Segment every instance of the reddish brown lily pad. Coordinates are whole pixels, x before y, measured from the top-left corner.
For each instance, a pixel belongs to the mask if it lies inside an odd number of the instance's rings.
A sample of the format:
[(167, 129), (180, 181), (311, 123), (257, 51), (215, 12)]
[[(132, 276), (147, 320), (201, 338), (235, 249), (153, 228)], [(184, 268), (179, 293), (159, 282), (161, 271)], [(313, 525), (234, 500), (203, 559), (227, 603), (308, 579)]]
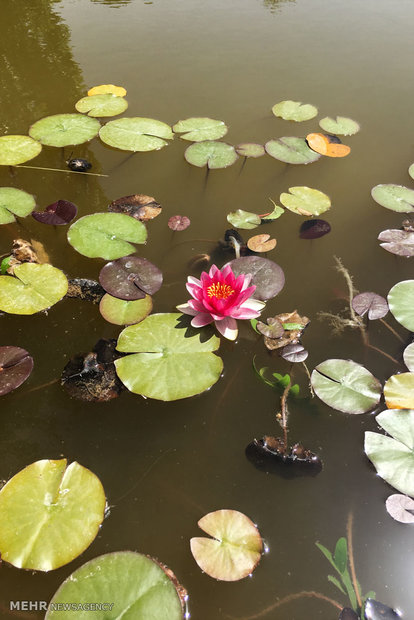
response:
[(134, 218), (144, 222), (155, 218), (161, 213), (162, 209), (161, 205), (156, 201), (154, 197), (141, 194), (136, 194), (119, 198), (115, 200), (109, 205), (108, 209), (110, 212), (123, 213), (129, 215)]
[(58, 201), (47, 206), (44, 212), (36, 211), (32, 212), (32, 217), (41, 223), (55, 226), (60, 225), (67, 225), (77, 216), (77, 208), (75, 204), (65, 200), (58, 200)]
[(146, 295), (152, 295), (160, 289), (163, 279), (162, 272), (151, 262), (144, 258), (133, 256), (127, 256), (107, 263), (102, 269), (99, 275), (99, 279), (100, 283), (107, 293), (117, 298), (129, 301), (139, 299), (143, 299)]
[(171, 230), (176, 231), (180, 231), (184, 230), (190, 226), (190, 219), (186, 216), (176, 215), (171, 217), (170, 217), (168, 221), (168, 226)]
[(0, 396), (4, 395), (16, 389), (28, 378), (32, 371), (33, 367), (33, 359), (25, 349), (14, 346), (0, 346)]

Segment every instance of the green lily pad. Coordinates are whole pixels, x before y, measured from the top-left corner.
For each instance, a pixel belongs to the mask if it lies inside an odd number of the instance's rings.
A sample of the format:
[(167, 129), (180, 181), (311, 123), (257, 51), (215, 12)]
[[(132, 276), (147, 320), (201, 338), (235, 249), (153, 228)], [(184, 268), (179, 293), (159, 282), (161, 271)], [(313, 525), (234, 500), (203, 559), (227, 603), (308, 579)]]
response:
[(42, 146), (40, 143), (28, 136), (22, 135), (8, 135), (0, 137), (0, 165), (7, 165), (12, 166), (21, 164), (30, 160), (37, 156), (41, 152)]
[(100, 303), (99, 308), (100, 312), (104, 319), (111, 323), (118, 325), (130, 325), (138, 323), (148, 316), (152, 310), (153, 305), (151, 296), (147, 295), (142, 299), (130, 301), (123, 300), (112, 296), (107, 293), (103, 297)]
[(49, 116), (39, 120), (30, 127), (29, 132), (30, 136), (44, 145), (58, 147), (62, 147), (81, 144), (91, 140), (98, 134), (100, 128), (100, 124), (98, 120), (87, 117), (81, 114), (71, 113), (73, 114), (60, 114)]
[(265, 145), (266, 152), (271, 156), (280, 161), (291, 164), (308, 164), (316, 161), (322, 156), (311, 149), (310, 149), (305, 139), (298, 137), (281, 137), (281, 138), (270, 140)]
[(67, 233), (68, 241), (79, 253), (91, 258), (100, 257), (110, 261), (134, 253), (136, 249), (133, 244), (141, 244), (146, 242), (147, 232), (143, 223), (127, 215), (118, 213), (96, 213), (81, 218), (71, 225)]
[(310, 104), (302, 104), (301, 102), (286, 100), (276, 104), (272, 107), (272, 111), (275, 116), (283, 118), (285, 120), (289, 120), (299, 122), (307, 121), (315, 117), (319, 113), (316, 107)]
[(200, 331), (181, 323), (182, 315), (177, 313), (151, 315), (138, 324), (125, 328), (119, 336), (117, 348), (121, 352), (134, 354), (125, 356), (115, 361), (116, 370), (120, 379), (130, 391), (151, 398), (168, 401), (189, 397), (200, 393), (211, 387), (218, 380), (223, 368), (222, 359), (212, 353), (219, 348), (220, 340), (214, 335), (206, 339), (207, 330)]
[(0, 224), (7, 224), (15, 221), (15, 216), (24, 217), (30, 214), (34, 210), (36, 203), (34, 197), (30, 194), (22, 190), (11, 187), (0, 187)]
[(404, 349), (403, 356), (404, 362), (407, 367), (409, 371), (414, 372), (414, 342), (413, 342)]
[(353, 135), (357, 133), (360, 129), (360, 125), (355, 121), (347, 117), (337, 116), (335, 119), (331, 117), (325, 117), (319, 121), (319, 125), (323, 130), (329, 134), (340, 135)]
[(253, 143), (241, 143), (234, 147), (236, 151), (240, 156), (257, 158), (265, 155), (265, 150), (264, 145)]
[(191, 551), (195, 560), (200, 568), (212, 578), (227, 581), (237, 581), (250, 575), (259, 563), (263, 550), (263, 541), (255, 524), (244, 514), (235, 510), (222, 509), (208, 514), (198, 521), (198, 526), (213, 538), (199, 537), (192, 538), (190, 542)]
[(274, 208), (271, 212), (261, 216), (261, 220), (266, 223), (277, 219), (282, 215), (285, 213), (285, 209), (276, 204), (270, 197), (269, 199), (272, 203)]
[(193, 144), (188, 147), (185, 152), (184, 155), (187, 162), (195, 166), (200, 167), (207, 165), (209, 169), (217, 169), (229, 167), (239, 158), (233, 146), (224, 142), (212, 141), (205, 141)]
[(411, 164), (408, 170), (410, 177), (414, 179), (414, 163), (412, 164)]
[(388, 294), (388, 302), (390, 310), (396, 320), (408, 330), (414, 332), (414, 280), (405, 280), (398, 283), (392, 287)]
[(414, 409), (414, 372), (407, 372), (391, 376), (384, 384), (384, 396), (386, 404), (389, 409)]
[[(52, 598), (45, 620), (87, 620), (93, 618), (97, 620), (140, 620), (183, 620), (183, 611), (179, 595), (174, 581), (175, 577), (170, 570), (164, 567), (151, 558), (131, 550), (106, 554), (95, 558), (79, 568), (65, 580)], [(81, 607), (81, 603), (90, 602), (106, 603), (105, 607), (95, 611)], [(67, 610), (59, 610), (59, 604), (64, 604), (70, 601), (80, 606)]]
[(49, 460), (44, 459), (33, 463), (15, 475), (0, 491), (0, 510), (2, 517), (0, 523), (0, 550), (2, 559), (19, 568), (46, 571), (53, 570), (70, 562), (84, 551), (96, 537), (104, 517), (105, 503), (105, 494), (101, 483), (94, 473), (75, 462), (67, 466), (67, 459)]
[(386, 208), (397, 212), (406, 213), (414, 212), (414, 190), (407, 188), (408, 187), (392, 184), (381, 184), (374, 187), (371, 191), (372, 198), (379, 204)]
[(46, 309), (52, 306), (65, 296), (68, 288), (68, 281), (63, 272), (49, 264), (23, 263), (14, 268), (15, 277), (6, 275), (0, 277), (0, 310), (12, 314), (18, 314), (29, 315)]
[(114, 116), (123, 113), (128, 107), (128, 103), (123, 97), (119, 97), (112, 94), (98, 94), (81, 98), (75, 105), (76, 110), (81, 113), (86, 113), (91, 117), (103, 117)]
[(318, 216), (326, 211), (330, 208), (331, 204), (330, 198), (324, 193), (318, 190), (303, 186), (289, 187), (289, 193), (282, 193), (280, 196), (281, 203), (288, 209), (299, 215), (312, 216)]
[(237, 209), (236, 211), (232, 212), (227, 215), (227, 220), (230, 224), (236, 228), (245, 229), (253, 229), (261, 224), (261, 219), (259, 215), (251, 212), (245, 211), (241, 209)]
[(410, 409), (404, 410), (398, 410), (389, 409), (376, 416), (376, 422), (391, 436), (387, 436), (369, 431), (365, 432), (365, 452), (375, 467), (378, 473), (383, 479), (400, 492), (410, 496), (414, 496), (414, 410)]
[(99, 136), (104, 143), (118, 149), (135, 152), (143, 152), (161, 149), (168, 144), (167, 140), (173, 139), (174, 135), (170, 126), (163, 122), (153, 119), (137, 117), (119, 119), (109, 122), (100, 129)]
[(173, 126), (173, 131), (176, 133), (182, 133), (181, 139), (197, 142), (208, 140), (217, 140), (223, 137), (227, 133), (228, 129), (226, 125), (223, 121), (206, 118), (190, 118), (185, 120), (180, 121)]
[(369, 371), (362, 366), (350, 360), (331, 359), (323, 362), (314, 369), (311, 376), (311, 384), (318, 397), (329, 406), (344, 413), (359, 414), (369, 411), (378, 403), (381, 395), (381, 384)]

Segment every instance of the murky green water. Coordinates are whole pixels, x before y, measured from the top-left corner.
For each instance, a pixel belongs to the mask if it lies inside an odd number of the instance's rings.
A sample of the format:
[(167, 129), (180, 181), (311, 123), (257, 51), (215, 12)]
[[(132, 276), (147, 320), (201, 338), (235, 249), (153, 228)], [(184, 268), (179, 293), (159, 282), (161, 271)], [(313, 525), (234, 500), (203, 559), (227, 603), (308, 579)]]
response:
[[(94, 84), (113, 82), (128, 88), (129, 116), (154, 117), (171, 124), (192, 115), (223, 119), (230, 125), (227, 142), (261, 141), (285, 135), (302, 135), (317, 127), (317, 123), (291, 124), (271, 116), (270, 106), (285, 98), (317, 104), (320, 116), (341, 114), (359, 120), (363, 130), (348, 140), (353, 153), (345, 160), (322, 159), (312, 166), (288, 166), (266, 157), (211, 173), (206, 184), (204, 170), (191, 168), (182, 158), (186, 144), (178, 139), (162, 151), (129, 157), (96, 141), (74, 150), (76, 156), (87, 156), (104, 178), (19, 169), (13, 177), (5, 167), (0, 170), (0, 185), (13, 185), (36, 195), (39, 207), (63, 198), (77, 203), (81, 214), (104, 211), (111, 200), (134, 192), (154, 195), (164, 208), (162, 216), (148, 224), (149, 242), (139, 253), (163, 268), (165, 285), (154, 299), (156, 312), (168, 312), (188, 298), (184, 286), (191, 256), (211, 251), (227, 226), (226, 214), (237, 207), (264, 213), (272, 199), (293, 185), (313, 186), (331, 195), (333, 206), (327, 216), (333, 232), (313, 242), (298, 239), (301, 217), (289, 213), (268, 228), (279, 240), (270, 257), (285, 269), (286, 285), (281, 294), (267, 304), (266, 316), (296, 309), (313, 319), (302, 340), (309, 352), (309, 368), (333, 356), (364, 363), (382, 381), (396, 371), (394, 365), (374, 352), (366, 353), (356, 332), (337, 337), (317, 317), (318, 310), (337, 311), (344, 305), (336, 296), (345, 286), (333, 268), (334, 255), (341, 257), (354, 276), (357, 288), (385, 295), (395, 282), (412, 277), (412, 263), (382, 251), (375, 239), (381, 230), (400, 226), (401, 217), (376, 205), (369, 190), (378, 183), (411, 184), (406, 169), (414, 160), (411, 117), (414, 92), (412, 69), (414, 3), (409, 0), (323, 1), (217, 0), (91, 1), (3, 0), (0, 87), (0, 133), (25, 134), (32, 122), (49, 114), (73, 111), (73, 104)], [(0, 568), (1, 618), (20, 616), (9, 611), (9, 600), (48, 600), (66, 576), (87, 560), (112, 550), (133, 549), (155, 556), (170, 566), (190, 592), (190, 608), (193, 620), (214, 620), (251, 616), (291, 593), (314, 590), (346, 603), (326, 579), (330, 567), (313, 543), (318, 539), (332, 549), (337, 538), (344, 534), (348, 512), (354, 510), (354, 541), (357, 572), (363, 591), (375, 590), (380, 601), (403, 609), (408, 620), (414, 608), (412, 584), (414, 541), (411, 528), (394, 522), (385, 512), (384, 500), (392, 491), (375, 473), (363, 453), (363, 431), (377, 427), (372, 415), (348, 416), (331, 410), (317, 399), (291, 404), (291, 434), (322, 456), (325, 470), (315, 478), (286, 479), (258, 471), (245, 457), (244, 448), (253, 438), (277, 431), (274, 415), (278, 403), (274, 393), (256, 380), (251, 368), (251, 357), (279, 372), (287, 368), (279, 358), (268, 356), (247, 324), (242, 327), (238, 344), (222, 343), (225, 374), (218, 384), (200, 397), (167, 404), (144, 400), (127, 392), (108, 404), (89, 404), (71, 400), (57, 382), (31, 393), (32, 389), (58, 378), (69, 357), (91, 348), (99, 337), (117, 337), (120, 329), (105, 322), (94, 305), (68, 298), (45, 313), (29, 317), (0, 317), (0, 343), (25, 347), (35, 358), (35, 372), (17, 392), (2, 398), (0, 430), (0, 478), (6, 479), (34, 460), (64, 456), (92, 469), (102, 480), (112, 509), (97, 539), (79, 559), (50, 574), (32, 574), (3, 564)], [(197, 519), (217, 508), (236, 508), (253, 518), (271, 549), (251, 578), (237, 583), (218, 583), (200, 572), (189, 551), (189, 538), (198, 534)], [(0, 229), (0, 254), (6, 253), (15, 237), (42, 239), (53, 263), (69, 275), (96, 278), (104, 261), (81, 257), (67, 244), (65, 227), (50, 230), (30, 218)], [(262, 616), (276, 620), (335, 619), (338, 612), (324, 601), (297, 599)], [(372, 327), (372, 342), (394, 355), (401, 355), (401, 346), (383, 327)], [(64, 166), (60, 149), (45, 148), (33, 164), (51, 167)], [(165, 222), (176, 213), (189, 215), (192, 223), (187, 231), (172, 235)], [(37, 619), (41, 614), (22, 612), (20, 617)], [(228, 256), (216, 255), (217, 262), (224, 263)]]

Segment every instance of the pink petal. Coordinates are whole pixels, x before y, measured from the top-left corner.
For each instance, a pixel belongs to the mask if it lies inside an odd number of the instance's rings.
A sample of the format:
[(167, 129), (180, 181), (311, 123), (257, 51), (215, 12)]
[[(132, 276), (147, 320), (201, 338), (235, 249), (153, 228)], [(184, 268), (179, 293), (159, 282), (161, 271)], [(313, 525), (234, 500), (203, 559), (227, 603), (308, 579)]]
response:
[(213, 264), (210, 269), (208, 275), (210, 278), (214, 278), (218, 271), (219, 273), (220, 271), (217, 266)]
[(196, 285), (187, 282), (186, 287), (191, 296), (196, 299), (201, 300), (203, 293), (203, 292), (202, 288)]
[(249, 319), (256, 318), (260, 316), (260, 312), (258, 312), (255, 310), (244, 308), (240, 308), (237, 310), (233, 311), (232, 315), (234, 318), (241, 319)]
[(238, 333), (237, 323), (236, 320), (230, 317), (226, 317), (219, 321), (215, 321), (215, 325), (218, 331), (226, 338), (230, 340), (236, 340)]
[(188, 276), (187, 279), (187, 283), (200, 287), (201, 287), (201, 281), (198, 279), (192, 276)]
[(198, 328), (198, 327), (202, 327), (213, 322), (213, 319), (211, 315), (206, 313), (199, 313), (192, 319), (191, 324), (192, 326)]
[(255, 310), (259, 312), (266, 306), (265, 302), (263, 301), (252, 298), (251, 298), (247, 300), (242, 304), (241, 309), (248, 309)]
[(202, 302), (193, 299), (188, 301), (188, 305), (198, 313), (206, 313), (206, 309)]
[(195, 316), (199, 313), (197, 311), (190, 307), (188, 303), (184, 303), (186, 304), (177, 305), (176, 307), (177, 309), (178, 310), (184, 314), (191, 315), (191, 316)]

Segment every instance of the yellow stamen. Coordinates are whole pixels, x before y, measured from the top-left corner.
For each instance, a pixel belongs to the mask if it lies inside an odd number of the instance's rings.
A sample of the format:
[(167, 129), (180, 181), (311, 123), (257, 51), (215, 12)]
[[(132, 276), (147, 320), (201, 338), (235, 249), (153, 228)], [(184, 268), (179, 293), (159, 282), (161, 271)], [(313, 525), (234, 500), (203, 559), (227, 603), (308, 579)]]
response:
[(229, 285), (221, 283), (215, 283), (210, 285), (207, 289), (207, 294), (210, 298), (213, 297), (217, 299), (226, 299), (230, 296), (235, 292)]

